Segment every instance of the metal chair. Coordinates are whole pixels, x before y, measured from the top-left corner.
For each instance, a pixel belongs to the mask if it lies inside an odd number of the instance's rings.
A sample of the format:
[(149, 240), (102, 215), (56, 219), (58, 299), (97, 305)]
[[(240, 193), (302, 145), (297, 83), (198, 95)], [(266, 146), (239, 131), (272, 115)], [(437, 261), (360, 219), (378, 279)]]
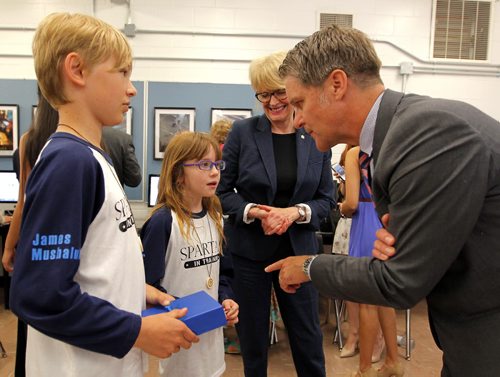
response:
[(339, 351), (343, 349), (343, 340), (341, 330), (341, 325), (344, 317), (346, 313), (346, 306), (344, 300), (338, 299), (333, 299), (335, 312), (336, 324), (335, 330), (334, 332), (333, 343), (338, 343), (339, 347)]
[(274, 290), (275, 289), (272, 289), (271, 296), (271, 302), (270, 325), (269, 344), (272, 345), (278, 342), (277, 329), (276, 324), (279, 319), (279, 308)]
[(276, 326), (276, 321), (272, 320), (271, 321), (270, 334), (269, 338), (270, 336), (269, 344), (272, 345), (277, 343), (278, 341), (277, 331)]
[(399, 335), (398, 338), (398, 345), (400, 346), (404, 346), (405, 348), (405, 359), (410, 361), (411, 357), (411, 351), (415, 346), (415, 342), (411, 337), (411, 309), (406, 309), (405, 312), (406, 335), (399, 338)]

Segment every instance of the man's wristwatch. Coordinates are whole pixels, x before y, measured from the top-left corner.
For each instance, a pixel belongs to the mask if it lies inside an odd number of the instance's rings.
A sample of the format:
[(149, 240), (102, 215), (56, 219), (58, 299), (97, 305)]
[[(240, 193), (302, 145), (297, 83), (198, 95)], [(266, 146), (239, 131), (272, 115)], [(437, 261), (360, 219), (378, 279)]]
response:
[(299, 214), (299, 218), (296, 221), (300, 222), (305, 221), (306, 217), (306, 212), (303, 206), (299, 205), (295, 205), (295, 206), (297, 209)]
[(315, 258), (317, 256), (311, 256), (307, 258), (306, 258), (303, 264), (302, 269), (305, 275), (311, 280), (310, 273), (310, 265)]

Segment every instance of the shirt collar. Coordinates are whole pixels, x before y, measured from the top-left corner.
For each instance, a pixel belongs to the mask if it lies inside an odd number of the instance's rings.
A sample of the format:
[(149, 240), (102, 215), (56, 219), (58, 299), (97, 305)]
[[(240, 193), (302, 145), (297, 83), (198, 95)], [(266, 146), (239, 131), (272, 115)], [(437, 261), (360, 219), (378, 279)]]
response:
[(374, 103), (366, 118), (361, 130), (360, 139), (360, 149), (364, 152), (371, 156), (373, 147), (374, 134), (377, 116), (379, 109), (381, 100), (385, 91), (383, 91), (378, 97)]

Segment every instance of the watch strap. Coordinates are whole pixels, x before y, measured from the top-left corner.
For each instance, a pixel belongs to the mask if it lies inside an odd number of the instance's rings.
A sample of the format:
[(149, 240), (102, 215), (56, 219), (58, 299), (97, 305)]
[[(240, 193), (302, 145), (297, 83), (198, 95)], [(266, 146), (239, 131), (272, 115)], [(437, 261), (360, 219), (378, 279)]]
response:
[(311, 256), (307, 258), (306, 258), (303, 264), (302, 269), (304, 273), (308, 278), (310, 280), (311, 280), (310, 271), (312, 261), (318, 256)]
[(302, 222), (306, 220), (306, 210), (303, 205), (298, 204), (294, 206), (298, 209), (299, 217), (296, 221), (297, 222)]

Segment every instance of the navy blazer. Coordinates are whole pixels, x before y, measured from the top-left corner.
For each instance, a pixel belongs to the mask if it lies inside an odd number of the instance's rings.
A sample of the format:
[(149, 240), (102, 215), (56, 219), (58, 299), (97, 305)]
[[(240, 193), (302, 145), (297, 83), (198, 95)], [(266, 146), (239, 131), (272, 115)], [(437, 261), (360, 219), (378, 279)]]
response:
[[(224, 146), (222, 159), (226, 161), (226, 168), (222, 173), (217, 192), (222, 203), (224, 213), (229, 216), (225, 226), (229, 236), (227, 245), (229, 252), (256, 261), (263, 261), (271, 257), (279, 244), (280, 235), (265, 236), (260, 221), (255, 221), (250, 224), (243, 223), (244, 208), (250, 203), (273, 205), (277, 187), (277, 178), (272, 139), (271, 125), (265, 114), (235, 122)], [(307, 204), (312, 210), (311, 222), (304, 224), (292, 224), (288, 230), (294, 254), (316, 254), (318, 247), (315, 231), (319, 230), (320, 220), (328, 216), (334, 205), (333, 194), (333, 182), (331, 170), (331, 152), (324, 153), (317, 150), (314, 140), (300, 128), (296, 131), (297, 171), (297, 179), (293, 195), (290, 199), (289, 206), (301, 203)]]

